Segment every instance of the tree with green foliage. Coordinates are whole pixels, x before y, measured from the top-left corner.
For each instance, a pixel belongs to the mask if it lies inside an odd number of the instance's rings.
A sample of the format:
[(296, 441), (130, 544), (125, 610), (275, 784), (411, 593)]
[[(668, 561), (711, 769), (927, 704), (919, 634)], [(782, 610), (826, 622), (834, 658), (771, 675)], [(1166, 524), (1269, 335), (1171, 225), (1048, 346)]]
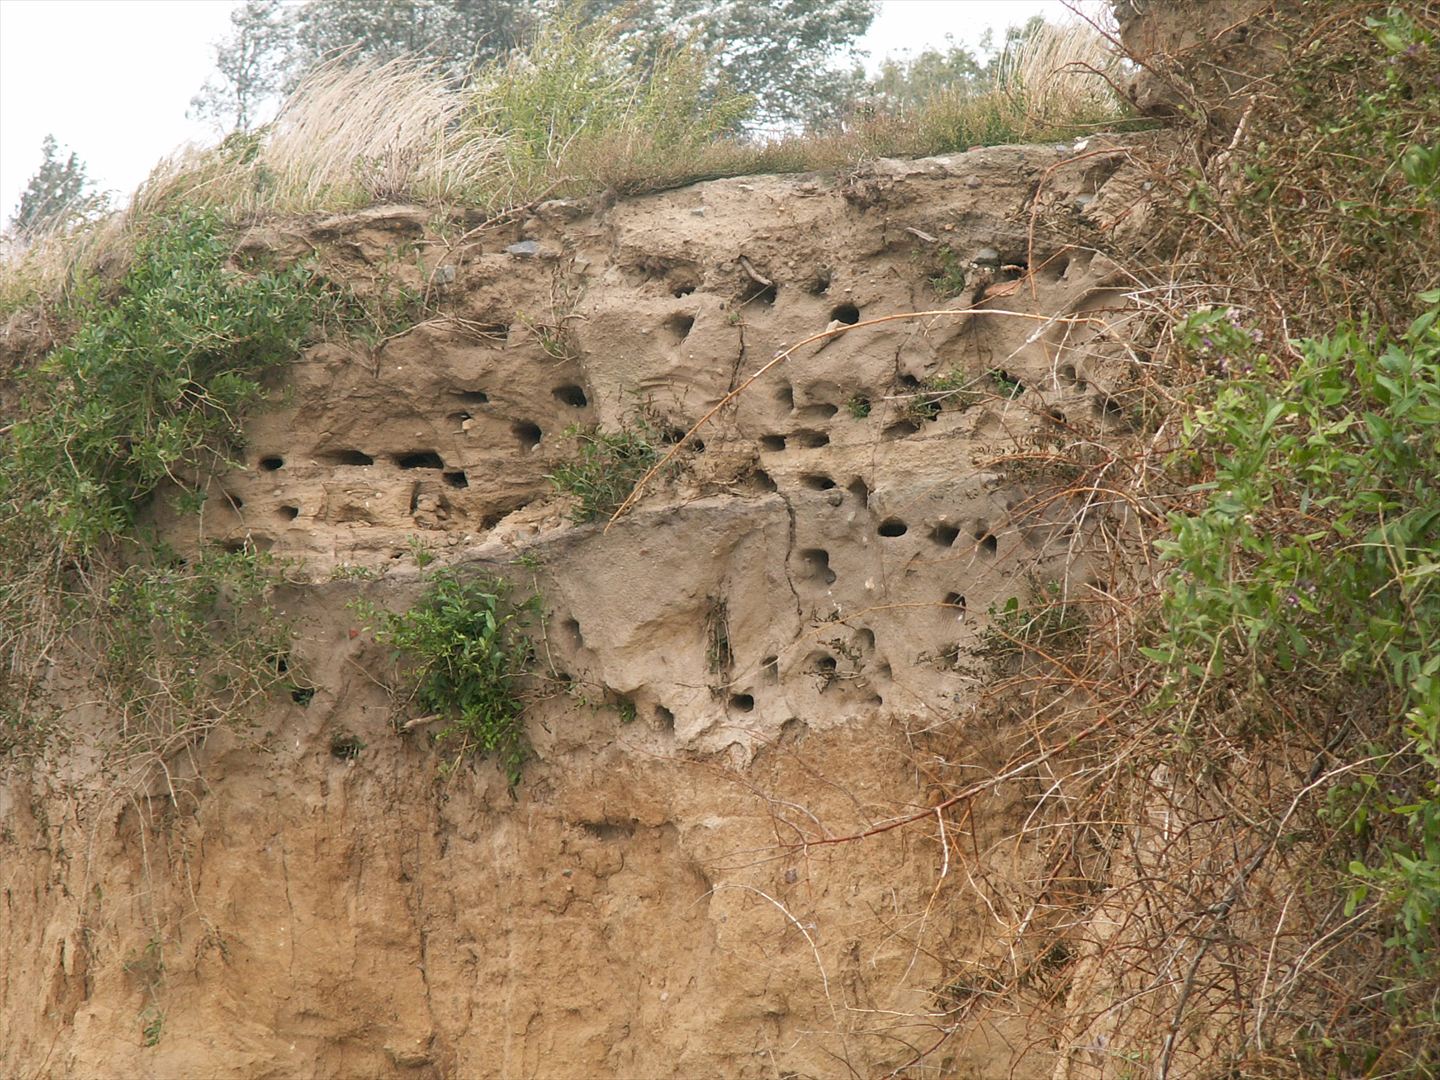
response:
[(47, 135), (42, 144), (42, 163), (27, 185), (11, 221), (14, 231), (21, 236), (33, 236), (49, 228), (92, 215), (102, 209), (108, 200), (102, 195), (91, 191), (92, 183), (87, 177), (85, 165), (74, 151), (62, 159), (59, 146), (53, 135)]
[(718, 74), (735, 91), (751, 96), (758, 103), (755, 118), (761, 125), (782, 125), (800, 122), (812, 127), (836, 121), (849, 109), (865, 85), (861, 66), (836, 67), (872, 22), (877, 8), (873, 0), (643, 0), (603, 5), (619, 15), (630, 34), (647, 41), (665, 38), (689, 40), (714, 59)]
[(232, 12), (230, 18), (232, 30), (229, 38), (215, 46), (217, 79), (209, 79), (191, 102), (191, 115), (197, 118), (213, 118), (224, 130), (245, 131), (254, 123), (257, 107), (280, 88), (281, 63), (288, 44), (279, 0), (247, 0)]
[(912, 57), (897, 59), (888, 57), (882, 62), (878, 75), (871, 80), (867, 88), (869, 97), (891, 109), (905, 110), (920, 106), (940, 91), (974, 89), (984, 84), (990, 74), (990, 67), (965, 46), (950, 42), (944, 51), (930, 46)]

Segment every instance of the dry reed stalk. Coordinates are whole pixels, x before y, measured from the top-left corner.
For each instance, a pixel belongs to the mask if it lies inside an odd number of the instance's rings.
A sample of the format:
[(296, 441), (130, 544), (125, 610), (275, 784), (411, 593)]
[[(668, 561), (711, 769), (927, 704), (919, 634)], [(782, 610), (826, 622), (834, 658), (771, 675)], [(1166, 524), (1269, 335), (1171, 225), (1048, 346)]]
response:
[(311, 73), (281, 108), (273, 123), (256, 133), (235, 135), (216, 148), (186, 150), (160, 164), (136, 195), (130, 213), (144, 217), (180, 201), (223, 209), (236, 218), (354, 208), (378, 202), (406, 201), (447, 204), (477, 199), (489, 202), (503, 196), (503, 138), (466, 123), (469, 100), (449, 87), (434, 67), (403, 59), (380, 65), (330, 63)]

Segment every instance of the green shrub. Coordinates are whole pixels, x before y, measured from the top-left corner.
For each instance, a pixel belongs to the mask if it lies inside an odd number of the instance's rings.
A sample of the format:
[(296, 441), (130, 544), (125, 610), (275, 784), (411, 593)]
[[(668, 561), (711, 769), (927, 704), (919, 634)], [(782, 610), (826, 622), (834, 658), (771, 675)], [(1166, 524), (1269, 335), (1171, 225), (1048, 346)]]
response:
[(268, 561), (249, 551), (230, 554), (205, 549), (187, 562), (135, 534), (135, 526), (155, 490), (168, 484), (190, 508), (200, 506), (208, 474), (227, 463), (245, 414), (265, 396), (264, 378), (291, 361), (325, 312), (344, 310), (335, 293), (303, 267), (240, 272), (229, 265), (233, 244), (215, 214), (183, 210), (150, 220), (119, 283), (105, 291), (94, 278), (81, 283), (64, 314), (74, 333), (33, 369), (19, 374), (20, 409), (0, 450), (0, 692), (6, 749), (32, 749), (55, 724), (40, 701), (49, 659), (60, 649), (81, 650), (81, 665), (114, 711), (126, 751), (166, 753), (206, 726), (238, 717), (248, 703), (279, 681), (271, 659), (282, 655), (289, 635), (264, 602), (274, 574)]
[(262, 379), (294, 358), (319, 312), (324, 297), (314, 276), (302, 267), (243, 275), (226, 267), (233, 247), (213, 214), (187, 210), (156, 221), (142, 239), (114, 298), (93, 293), (71, 309), (79, 329), (24, 379), (21, 412), (0, 455), (0, 511), (9, 537), (44, 535), (67, 551), (82, 555), (130, 529), (149, 495), (167, 480), (194, 494), (206, 472), (223, 463), (238, 442), (242, 415), (263, 398)]
[(569, 430), (566, 434), (578, 438), (579, 457), (562, 465), (546, 476), (557, 489), (578, 498), (578, 504), (572, 514), (572, 520), (582, 524), (613, 513), (629, 495), (634, 486), (659, 460), (659, 451), (656, 437), (650, 425), (642, 421), (633, 427), (627, 427), (615, 432)]
[(425, 588), (413, 608), (397, 614), (365, 604), (357, 605), (375, 625), (378, 638), (396, 648), (413, 666), (414, 699), (418, 708), (445, 721), (436, 738), (458, 743), (457, 757), (473, 751), (497, 756), (513, 786), (518, 783), (526, 752), (519, 682), (532, 660), (532, 650), (524, 632), (525, 615), (539, 602), (536, 597), (517, 605), (509, 600), (509, 586), (503, 579), (488, 577), (463, 578), (451, 568), (428, 573)]
[(1182, 336), (1227, 382), (1188, 424), (1189, 446), (1213, 459), (1214, 478), (1193, 489), (1205, 500), (1197, 512), (1171, 518), (1172, 538), (1158, 545), (1176, 569), (1168, 578), (1165, 632), (1145, 654), (1171, 671), (1170, 697), (1190, 700), (1223, 686), (1234, 692), (1317, 689), (1342, 702), (1360, 688), (1379, 686), (1386, 711), (1354, 753), (1368, 757), (1350, 812), (1378, 849), (1350, 866), (1360, 882), (1351, 897), (1352, 906), (1376, 887), (1392, 904), (1399, 921), (1395, 942), (1408, 945), (1417, 961), (1432, 955), (1435, 914), (1440, 908), (1440, 290), (1420, 296), (1423, 313), (1398, 337), (1344, 327), (1328, 338), (1301, 340), (1295, 370), (1283, 375), (1229, 311), (1215, 310), (1193, 315)]

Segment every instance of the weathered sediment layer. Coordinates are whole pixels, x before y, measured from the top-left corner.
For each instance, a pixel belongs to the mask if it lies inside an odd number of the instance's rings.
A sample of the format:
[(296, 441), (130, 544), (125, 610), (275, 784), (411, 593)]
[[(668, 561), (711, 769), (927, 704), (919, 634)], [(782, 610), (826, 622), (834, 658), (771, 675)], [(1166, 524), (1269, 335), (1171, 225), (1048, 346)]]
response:
[[(1134, 225), (1135, 189), (1115, 154), (1045, 146), (993, 148), (918, 162), (881, 162), (851, 177), (735, 178), (606, 205), (547, 203), (518, 221), (472, 228), (403, 206), (255, 230), (245, 249), (287, 258), (315, 248), (366, 288), (391, 279), (425, 289), (437, 315), (372, 349), (321, 344), (296, 359), (282, 399), (248, 426), (245, 468), (222, 478), (203, 518), (159, 522), (177, 546), (249, 543), (296, 562), (279, 603), (299, 631), (289, 662), (315, 689), (307, 701), (277, 701), (250, 731), (218, 730), (144, 790), (117, 788), (95, 752), (106, 718), (79, 706), (74, 744), (41, 762), (8, 765), (0, 791), (0, 1071), (8, 1075), (820, 1076), (884, 1074), (937, 1042), (1020, 914), (994, 909), (964, 883), (976, 869), (1024, 883), (1031, 858), (1015, 835), (1034, 793), (1005, 787), (978, 804), (963, 836), (944, 835), (934, 820), (853, 842), (818, 845), (934, 803), (937, 772), (985, 774), (1006, 758), (1006, 722), (974, 710), (985, 667), (967, 660), (994, 607), (1052, 582), (1073, 590), (1098, 583), (1084, 553), (1087, 509), (1059, 496), (1047, 449), (1122, 431), (1124, 277), (1099, 249), (1114, 224)], [(444, 776), (423, 727), (398, 732), (390, 657), (348, 605), (358, 596), (398, 609), (418, 592), (415, 543), (445, 564), (502, 573), (542, 597), (536, 688), (525, 725), (536, 753), (513, 797), (494, 763), (465, 764)], [(573, 425), (684, 430), (780, 349), (816, 331), (902, 313), (979, 306), (974, 313), (885, 321), (803, 347), (746, 391), (612, 529), (571, 522), (572, 504), (545, 477), (575, 453)], [(1039, 993), (1007, 1019), (961, 1026), (927, 1062), (946, 1076), (1048, 1076), (1063, 994)], [(358, 756), (332, 754), (335, 736), (359, 741)]]

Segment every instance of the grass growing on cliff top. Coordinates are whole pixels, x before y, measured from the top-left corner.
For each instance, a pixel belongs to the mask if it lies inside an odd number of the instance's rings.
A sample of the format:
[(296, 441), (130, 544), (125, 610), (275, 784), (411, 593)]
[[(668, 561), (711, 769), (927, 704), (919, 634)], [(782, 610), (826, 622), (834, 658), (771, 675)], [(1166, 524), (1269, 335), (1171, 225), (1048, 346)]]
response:
[(644, 58), (633, 56), (613, 25), (582, 29), (572, 20), (556, 19), (523, 51), (482, 71), (470, 88), (456, 91), (435, 69), (402, 60), (380, 66), (322, 67), (309, 76), (264, 129), (232, 135), (216, 147), (185, 151), (158, 164), (127, 210), (86, 228), (36, 241), (0, 269), (0, 317), (64, 290), (76, 277), (76, 268), (124, 258), (147, 221), (185, 207), (208, 209), (231, 223), (400, 202), (496, 213), (548, 197), (652, 191), (724, 176), (850, 168), (882, 156), (916, 157), (985, 145), (1054, 139), (1121, 125), (1129, 114), (1105, 78), (1117, 71), (1118, 59), (1100, 34), (1084, 24), (1042, 27), (1004, 58), (996, 84), (986, 92), (942, 90), (916, 108), (869, 110), (836, 129), (759, 141), (734, 134), (750, 108), (749, 100), (716, 87), (706, 56), (683, 44)]

